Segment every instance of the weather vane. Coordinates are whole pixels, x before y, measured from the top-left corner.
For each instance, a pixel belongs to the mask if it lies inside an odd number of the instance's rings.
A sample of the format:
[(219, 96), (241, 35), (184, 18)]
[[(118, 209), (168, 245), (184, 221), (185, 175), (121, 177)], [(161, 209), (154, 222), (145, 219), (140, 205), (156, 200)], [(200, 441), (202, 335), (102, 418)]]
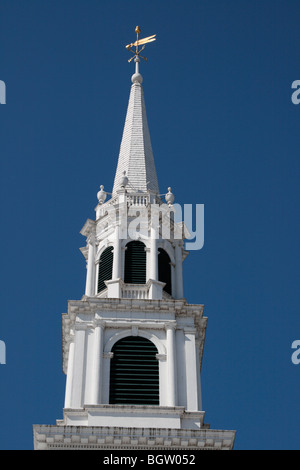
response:
[[(134, 53), (134, 56), (129, 59), (128, 62), (130, 62), (134, 59), (138, 60), (139, 58), (140, 57), (147, 61), (147, 58), (140, 55), (140, 54), (144, 49), (146, 44), (152, 42), (156, 40), (156, 34), (142, 39), (139, 39), (139, 35), (141, 31), (140, 27), (136, 25), (135, 31), (137, 35), (137, 39), (136, 42), (127, 45), (126, 48), (129, 51)], [(140, 49), (139, 51), (139, 46), (144, 46)], [(135, 51), (131, 48), (136, 47)]]

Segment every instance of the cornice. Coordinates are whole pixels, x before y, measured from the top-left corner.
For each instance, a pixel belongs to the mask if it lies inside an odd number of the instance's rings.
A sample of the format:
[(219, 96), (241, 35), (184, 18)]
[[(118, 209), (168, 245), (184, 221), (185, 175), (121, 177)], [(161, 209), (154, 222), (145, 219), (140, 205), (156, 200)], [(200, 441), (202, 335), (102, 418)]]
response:
[(89, 233), (95, 233), (96, 226), (96, 222), (88, 218), (80, 232), (82, 235), (87, 237), (91, 234)]
[(235, 437), (235, 431), (212, 430), (203, 428), (198, 430), (159, 428), (154, 429), (142, 428), (105, 427), (97, 426), (67, 426), (60, 422), (56, 425), (33, 425), (34, 443), (35, 450), (44, 449), (100, 449), (115, 450), (119, 449), (154, 450), (180, 450), (184, 451), (193, 450), (232, 450), (234, 445)]

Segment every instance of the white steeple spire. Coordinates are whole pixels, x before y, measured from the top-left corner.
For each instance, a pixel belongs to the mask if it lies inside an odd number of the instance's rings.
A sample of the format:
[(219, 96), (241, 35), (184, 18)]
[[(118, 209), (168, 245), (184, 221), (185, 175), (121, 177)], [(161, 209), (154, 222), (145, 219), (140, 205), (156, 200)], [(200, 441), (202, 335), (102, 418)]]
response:
[[(139, 71), (140, 57), (137, 44), (137, 50), (134, 57), (130, 60), (134, 59), (135, 65), (135, 72), (131, 79), (132, 83), (124, 129), (120, 149), (118, 162), (113, 189), (113, 195), (121, 188), (121, 183), (125, 172), (128, 179), (128, 185), (126, 189), (130, 192), (137, 191), (145, 192), (149, 190), (159, 195), (159, 189), (151, 142), (148, 124), (143, 90), (142, 85), (143, 78)], [(132, 45), (126, 46), (130, 51)]]

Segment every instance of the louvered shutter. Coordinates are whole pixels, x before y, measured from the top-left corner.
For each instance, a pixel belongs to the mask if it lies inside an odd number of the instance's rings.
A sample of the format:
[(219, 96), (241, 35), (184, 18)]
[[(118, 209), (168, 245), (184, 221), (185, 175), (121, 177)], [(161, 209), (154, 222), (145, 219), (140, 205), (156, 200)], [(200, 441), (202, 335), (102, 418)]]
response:
[(145, 246), (143, 242), (137, 241), (133, 241), (126, 244), (125, 259), (125, 271), (124, 282), (134, 284), (146, 284), (146, 257)]
[(100, 257), (99, 265), (98, 284), (98, 293), (105, 289), (106, 287), (105, 283), (104, 281), (113, 279), (112, 278), (113, 256), (113, 247), (107, 247), (103, 252)]
[(167, 254), (165, 250), (159, 248), (158, 263), (158, 271), (159, 281), (167, 283), (165, 284), (164, 290), (171, 295), (172, 294), (171, 279), (171, 267), (169, 255)]
[(154, 344), (146, 338), (131, 336), (123, 339), (117, 342), (112, 349), (113, 357), (111, 361), (110, 380), (110, 404), (152, 405), (159, 405), (159, 366), (156, 358), (157, 350)]

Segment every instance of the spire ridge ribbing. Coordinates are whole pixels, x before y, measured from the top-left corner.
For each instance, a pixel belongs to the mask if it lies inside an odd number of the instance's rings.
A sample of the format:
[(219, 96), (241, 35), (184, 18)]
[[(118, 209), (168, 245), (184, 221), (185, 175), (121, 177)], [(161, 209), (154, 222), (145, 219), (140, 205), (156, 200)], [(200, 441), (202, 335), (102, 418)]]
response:
[[(119, 155), (118, 163), (114, 182), (113, 195), (121, 186), (121, 182), (125, 170), (129, 183), (128, 190), (131, 191), (135, 190), (145, 192), (149, 190), (159, 195), (159, 188), (148, 124), (142, 82), (142, 77), (137, 68), (135, 73), (132, 77), (132, 83), (127, 111)], [(136, 65), (138, 65), (139, 58), (137, 57)]]

